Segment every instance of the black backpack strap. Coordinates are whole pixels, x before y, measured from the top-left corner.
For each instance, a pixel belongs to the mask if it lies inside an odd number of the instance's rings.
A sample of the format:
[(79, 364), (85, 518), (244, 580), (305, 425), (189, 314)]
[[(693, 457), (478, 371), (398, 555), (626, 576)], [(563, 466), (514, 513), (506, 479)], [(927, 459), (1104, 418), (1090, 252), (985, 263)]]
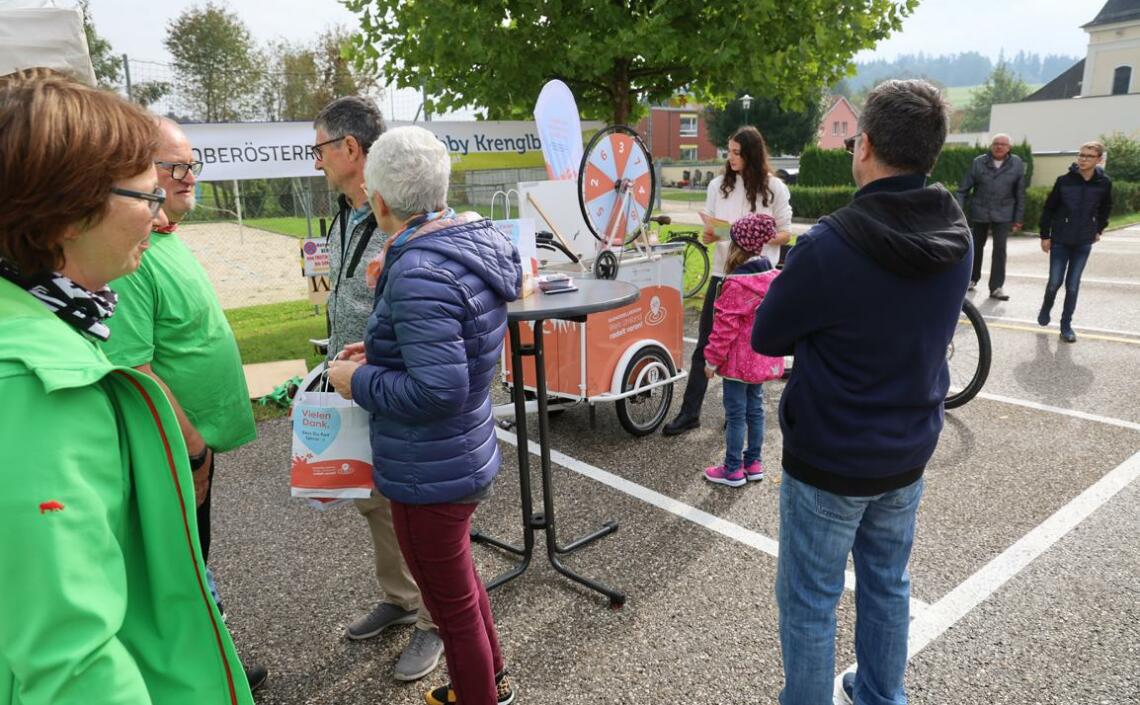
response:
[(345, 277), (349, 278), (353, 277), (357, 267), (363, 257), (369, 243), (377, 228), (377, 222), (374, 214), (370, 214), (363, 224), (365, 229), (360, 238), (349, 262)]

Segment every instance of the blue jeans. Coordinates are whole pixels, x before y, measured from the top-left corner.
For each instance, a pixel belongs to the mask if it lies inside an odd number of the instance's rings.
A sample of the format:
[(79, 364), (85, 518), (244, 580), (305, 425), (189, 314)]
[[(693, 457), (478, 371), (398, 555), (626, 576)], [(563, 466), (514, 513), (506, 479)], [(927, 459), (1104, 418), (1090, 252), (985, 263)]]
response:
[[(726, 418), (726, 446), (725, 467), (727, 471), (734, 471), (742, 466), (747, 466), (760, 458), (764, 434), (763, 384), (751, 384), (727, 379), (723, 379), (723, 395)], [(747, 434), (747, 450), (743, 449)]]
[(1077, 301), (1081, 277), (1091, 252), (1092, 243), (1075, 245), (1053, 242), (1050, 251), (1050, 264), (1049, 277), (1041, 310), (1046, 313), (1050, 312), (1062, 283), (1065, 285), (1065, 297), (1060, 322), (1062, 330), (1070, 329), (1073, 315)]
[(850, 497), (833, 494), (803, 483), (786, 472), (782, 475), (778, 567), (776, 585), (785, 685), (780, 695), (780, 705), (821, 705), (831, 703), (835, 674), (836, 609), (843, 592), (847, 554), (853, 553), (856, 578), (855, 648), (858, 664), (855, 685), (856, 702), (860, 705), (905, 705), (903, 680), (907, 662), (910, 586), (907, 566), (913, 542), (916, 513), (924, 485), (921, 479), (904, 488), (869, 497)]

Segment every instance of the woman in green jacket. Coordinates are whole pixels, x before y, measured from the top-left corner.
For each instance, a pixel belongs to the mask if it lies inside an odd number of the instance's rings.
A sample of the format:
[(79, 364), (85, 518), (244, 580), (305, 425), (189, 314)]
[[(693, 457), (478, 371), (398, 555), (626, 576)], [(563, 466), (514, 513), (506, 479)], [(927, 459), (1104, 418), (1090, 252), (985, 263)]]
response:
[(0, 705), (142, 704), (253, 704), (252, 696), (227, 631), (209, 595), (197, 539), (194, 491), (186, 450), (173, 412), (159, 386), (140, 373), (111, 365), (97, 346), (109, 333), (103, 322), (113, 311), (116, 299), (105, 283), (137, 268), (164, 200), (152, 162), (158, 130), (152, 116), (114, 95), (39, 72), (0, 77), (0, 402), (5, 408), (0, 436)]

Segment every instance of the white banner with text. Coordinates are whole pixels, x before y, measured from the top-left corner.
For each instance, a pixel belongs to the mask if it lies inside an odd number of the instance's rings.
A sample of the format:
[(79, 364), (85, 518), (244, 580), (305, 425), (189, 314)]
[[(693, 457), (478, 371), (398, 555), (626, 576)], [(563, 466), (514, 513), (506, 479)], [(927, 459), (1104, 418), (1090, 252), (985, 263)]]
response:
[[(306, 122), (286, 122), (282, 123), (226, 123), (181, 125), (193, 146), (194, 158), (204, 164), (199, 181), (220, 181), (267, 178), (286, 178), (319, 176), (311, 149), (314, 139), (313, 124)], [(471, 155), (489, 155), (489, 167), (494, 161), (493, 156), (535, 156), (541, 165), (542, 144), (537, 134), (535, 123), (530, 121), (465, 121), (461, 122), (421, 122), (416, 124), (429, 130), (445, 145), (457, 164)], [(600, 122), (583, 123), (584, 129), (598, 129)], [(393, 127), (414, 123), (393, 121), (387, 124)], [(502, 166), (515, 166), (509, 161)]]

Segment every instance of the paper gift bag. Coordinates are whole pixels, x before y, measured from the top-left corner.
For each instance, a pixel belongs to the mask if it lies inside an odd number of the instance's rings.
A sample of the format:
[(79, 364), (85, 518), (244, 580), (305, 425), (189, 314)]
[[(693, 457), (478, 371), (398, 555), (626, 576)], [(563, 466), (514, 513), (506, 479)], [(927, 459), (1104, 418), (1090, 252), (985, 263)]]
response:
[(373, 487), (368, 413), (353, 402), (344, 399), (334, 392), (298, 391), (292, 411), (293, 427), (292, 444), (291, 495), (297, 497), (346, 499), (344, 498), (369, 498)]

